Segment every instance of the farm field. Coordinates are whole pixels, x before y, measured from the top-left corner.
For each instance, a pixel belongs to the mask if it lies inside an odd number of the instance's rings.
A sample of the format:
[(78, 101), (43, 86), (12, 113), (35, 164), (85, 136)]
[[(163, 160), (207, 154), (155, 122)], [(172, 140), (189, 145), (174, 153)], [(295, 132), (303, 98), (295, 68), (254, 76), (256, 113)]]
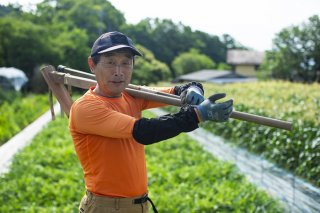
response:
[[(320, 121), (320, 86), (315, 84), (309, 85), (284, 82), (258, 82), (254, 83), (220, 85), (204, 84), (206, 96), (219, 92), (227, 92), (227, 98), (234, 98), (235, 110), (289, 121), (293, 121), (293, 131), (290, 132), (232, 119), (226, 123), (212, 123), (208, 122), (201, 124), (203, 128), (227, 139), (233, 143), (263, 156), (284, 168), (304, 178), (319, 187), (320, 165), (320, 132), (319, 127)], [(147, 159), (149, 174), (149, 194), (161, 212), (283, 212), (280, 205), (265, 193), (256, 189), (253, 185), (249, 184), (233, 165), (219, 161), (206, 152), (194, 141), (182, 133), (179, 137), (157, 144), (146, 147)], [(0, 212), (77, 212), (77, 206), (84, 192), (84, 186), (81, 168), (76, 157), (68, 130), (67, 120), (59, 118), (35, 138), (31, 145), (16, 156), (10, 172), (0, 178), (1, 185), (0, 190), (0, 203), (6, 203), (0, 207)], [(18, 96), (9, 103), (2, 101), (0, 107), (2, 112), (13, 109), (9, 112), (15, 122), (26, 125), (32, 121), (49, 107), (47, 96), (32, 96), (22, 99)], [(30, 111), (33, 117), (26, 122), (26, 116)], [(170, 111), (177, 111), (177, 107), (165, 107)], [(145, 112), (144, 116), (152, 116), (149, 112)], [(7, 131), (13, 128), (2, 129), (2, 133)], [(1, 113), (2, 121), (5, 114)]]
[(32, 122), (46, 111), (49, 109), (48, 95), (37, 95), (31, 94), (24, 97), (20, 94), (2, 94), (1, 92), (0, 97), (0, 146), (20, 131), (25, 127)]
[[(252, 185), (247, 182), (243, 176), (239, 174), (235, 167), (230, 164), (219, 161), (204, 151), (200, 146), (185, 135), (182, 134), (176, 138), (146, 147), (147, 160), (149, 172), (150, 196), (156, 204), (160, 212), (283, 212), (280, 205), (274, 200), (268, 197), (266, 193), (258, 190)], [(80, 200), (84, 193), (84, 185), (82, 171), (78, 162), (67, 126), (67, 119), (59, 118), (52, 122), (35, 138), (33, 142), (15, 157), (10, 172), (1, 177), (0, 198), (0, 212), (78, 212), (77, 207)], [(151, 117), (150, 113), (144, 114)]]
[[(228, 96), (224, 99), (231, 98), (234, 100), (234, 106), (235, 110), (278, 119), (289, 121), (293, 122), (293, 128), (291, 132), (279, 129), (258, 125), (252, 123), (231, 119), (226, 123), (214, 123), (208, 122), (200, 125), (209, 131), (228, 139), (234, 144), (245, 148), (266, 158), (284, 168), (305, 179), (309, 182), (319, 187), (320, 185), (320, 120), (320, 84), (303, 84), (278, 81), (265, 82), (240, 83), (220, 85), (212, 84), (204, 84), (205, 92), (205, 96), (220, 92), (224, 92)], [(177, 111), (177, 107), (166, 107), (171, 112)]]

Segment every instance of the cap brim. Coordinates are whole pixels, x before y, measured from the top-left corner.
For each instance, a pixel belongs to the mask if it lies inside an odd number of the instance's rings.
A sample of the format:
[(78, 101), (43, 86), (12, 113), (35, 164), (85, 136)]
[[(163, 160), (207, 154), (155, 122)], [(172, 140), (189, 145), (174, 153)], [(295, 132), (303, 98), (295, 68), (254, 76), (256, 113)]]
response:
[(116, 50), (127, 48), (131, 50), (134, 54), (135, 55), (142, 56), (142, 55), (139, 51), (132, 47), (127, 45), (116, 45), (118, 46), (114, 46), (100, 51), (97, 53), (100, 54), (113, 51)]

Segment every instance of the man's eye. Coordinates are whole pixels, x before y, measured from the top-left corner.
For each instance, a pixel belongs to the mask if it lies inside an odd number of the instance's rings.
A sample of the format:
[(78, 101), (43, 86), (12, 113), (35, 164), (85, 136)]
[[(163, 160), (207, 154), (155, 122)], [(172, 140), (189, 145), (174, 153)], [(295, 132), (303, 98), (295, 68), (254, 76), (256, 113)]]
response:
[(131, 61), (127, 61), (122, 63), (124, 65), (131, 65), (132, 64)]

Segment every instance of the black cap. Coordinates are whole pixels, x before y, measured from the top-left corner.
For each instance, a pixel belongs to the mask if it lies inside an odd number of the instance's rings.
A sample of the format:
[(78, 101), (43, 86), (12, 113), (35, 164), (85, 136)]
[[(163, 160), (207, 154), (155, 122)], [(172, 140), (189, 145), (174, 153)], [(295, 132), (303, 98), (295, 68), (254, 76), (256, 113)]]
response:
[(137, 55), (142, 56), (142, 54), (135, 48), (131, 39), (122, 33), (114, 31), (115, 32), (110, 32), (102, 34), (94, 43), (92, 47), (91, 54), (91, 56), (93, 56), (104, 53), (120, 49), (127, 48), (131, 50), (134, 55)]

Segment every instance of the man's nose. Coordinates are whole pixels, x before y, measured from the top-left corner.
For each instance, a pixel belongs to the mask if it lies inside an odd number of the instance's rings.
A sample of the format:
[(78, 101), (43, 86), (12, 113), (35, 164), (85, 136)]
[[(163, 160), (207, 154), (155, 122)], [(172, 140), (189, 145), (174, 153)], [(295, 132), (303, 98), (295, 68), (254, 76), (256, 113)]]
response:
[(123, 75), (122, 69), (121, 65), (115, 65), (115, 70), (114, 74), (117, 75)]

